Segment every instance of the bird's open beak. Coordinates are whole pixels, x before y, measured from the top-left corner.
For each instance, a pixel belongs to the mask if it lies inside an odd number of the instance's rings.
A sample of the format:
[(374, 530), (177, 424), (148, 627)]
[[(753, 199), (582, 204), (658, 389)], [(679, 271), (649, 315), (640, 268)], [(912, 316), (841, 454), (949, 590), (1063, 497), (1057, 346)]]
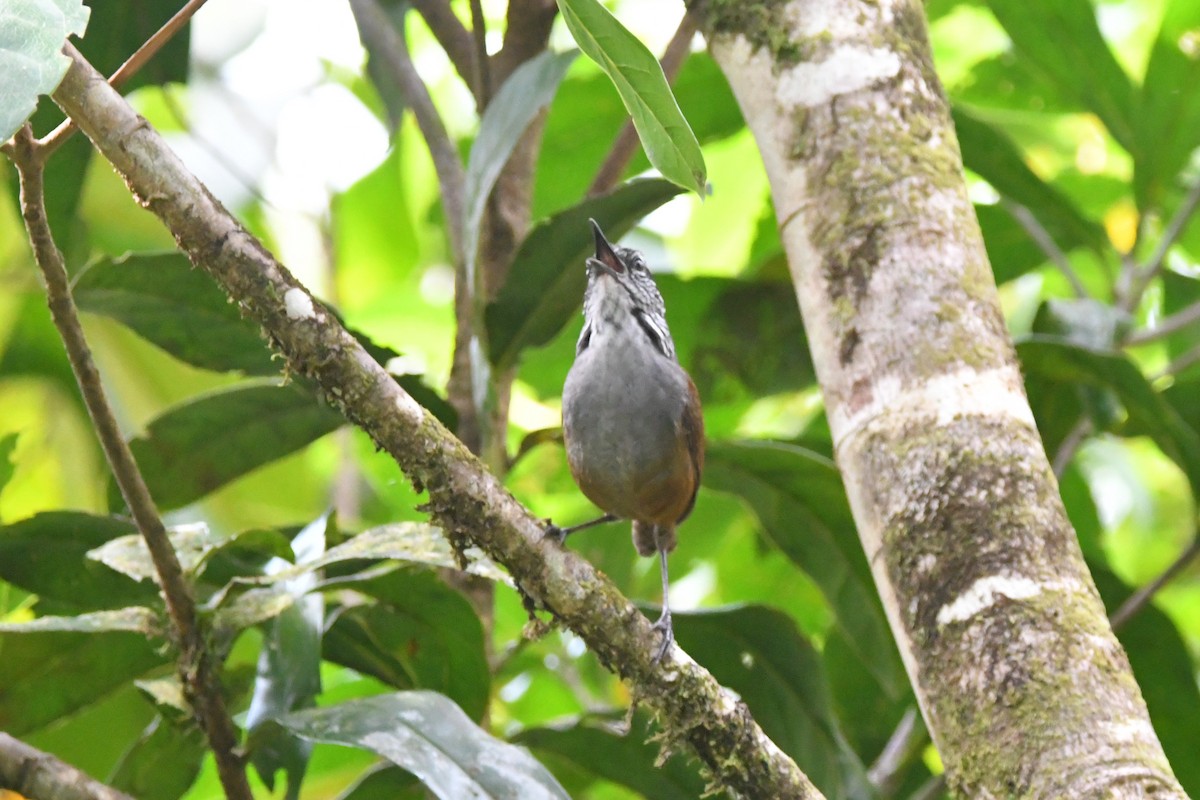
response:
[(589, 269), (608, 273), (616, 276), (625, 272), (626, 268), (605, 237), (601, 229), (594, 219), (590, 220), (594, 232), (596, 251), (595, 256), (587, 259), (586, 263)]

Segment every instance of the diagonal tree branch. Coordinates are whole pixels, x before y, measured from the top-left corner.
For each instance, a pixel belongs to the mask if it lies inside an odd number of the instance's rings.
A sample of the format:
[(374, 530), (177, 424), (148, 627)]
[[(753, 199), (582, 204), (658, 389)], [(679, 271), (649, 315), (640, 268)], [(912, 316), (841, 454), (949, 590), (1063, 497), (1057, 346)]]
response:
[[(45, 279), (50, 310), (98, 437), (117, 483), (151, 555), (180, 652), (178, 668), (186, 696), (214, 752), (220, 778), (228, 798), (250, 800), (252, 795), (241, 759), (236, 754), (238, 735), (223, 702), (217, 673), (198, 621), (193, 597), (158, 511), (114, 416), (80, 324), (63, 258), (53, 239), (45, 211), (43, 177), (44, 155), (27, 126), (17, 135), (11, 153), (20, 177), (22, 214), (37, 263)], [(94, 73), (109, 91), (116, 93), (98, 73)]]
[(474, 91), (477, 69), (475, 63), (475, 47), (472, 35), (454, 13), (447, 0), (413, 0), (412, 5), (416, 9), (448, 56), (455, 69), (470, 88)]
[(754, 721), (745, 705), (676, 647), (660, 665), (652, 662), (658, 636), (643, 615), (585, 560), (547, 539), (539, 521), (517, 502), (475, 456), (405, 392), (308, 292), (221, 206), (152, 129), (70, 45), (66, 46), (72, 65), (53, 97), (111, 162), (137, 196), (170, 228), (182, 250), (261, 325), (275, 348), (285, 355), (291, 368), (316, 380), (350, 420), (362, 427), (414, 482), (429, 488), (429, 509), (458, 549), (471, 542), (509, 570), (520, 592), (584, 639), (600, 661), (627, 681), (639, 702), (657, 711), (668, 747), (687, 745), (701, 759), (716, 785), (750, 797), (811, 798), (822, 797), (792, 760), (774, 744)]
[(130, 796), (95, 780), (83, 772), (49, 754), (36, 749), (4, 733), (0, 733), (0, 789), (7, 789), (26, 797), (42, 800), (134, 800)]

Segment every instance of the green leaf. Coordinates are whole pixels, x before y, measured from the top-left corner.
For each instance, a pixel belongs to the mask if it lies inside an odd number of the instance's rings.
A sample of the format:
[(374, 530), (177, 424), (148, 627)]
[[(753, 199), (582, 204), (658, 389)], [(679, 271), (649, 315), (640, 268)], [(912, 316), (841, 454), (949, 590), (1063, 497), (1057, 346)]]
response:
[(71, 62), (61, 51), (69, 35), (83, 35), (91, 11), (78, 0), (9, 0), (0, 9), (0, 143), (9, 139), (33, 112), (41, 95), (54, 92)]
[(523, 348), (546, 344), (556, 335), (581, 306), (586, 279), (583, 263), (595, 248), (586, 222), (591, 218), (599, 219), (611, 241), (619, 239), (642, 217), (679, 193), (678, 189), (666, 181), (650, 179), (632, 181), (606, 194), (587, 199), (535, 226), (522, 243), (515, 257), (507, 280), (498, 297), (485, 310), (491, 361), (500, 370), (514, 365)]
[[(1102, 418), (1098, 427), (1126, 436), (1146, 435), (1152, 438), (1165, 455), (1177, 463), (1187, 476), (1194, 495), (1200, 497), (1200, 436), (1156, 390), (1124, 353), (1090, 349), (1048, 336), (1032, 336), (1017, 343), (1017, 353), (1024, 371), (1031, 402), (1040, 431), (1046, 436), (1042, 419), (1053, 420), (1047, 428), (1062, 432), (1063, 395), (1070, 395), (1063, 389), (1109, 390), (1124, 408), (1127, 419), (1107, 424)], [(1047, 451), (1053, 453), (1056, 448), (1048, 440)]]
[(471, 149), (466, 170), (464, 191), (466, 207), (466, 218), (464, 224), (464, 247), (469, 275), (473, 275), (479, 242), (479, 230), (487, 200), (500, 173), (517, 143), (537, 114), (550, 103), (564, 75), (576, 56), (576, 52), (558, 53), (544, 51), (517, 68), (501, 87), (487, 107), (481, 120), (479, 132)]
[(1115, 307), (1090, 298), (1074, 299), (1050, 298), (1040, 306), (1033, 323), (1033, 332), (1058, 337), (1082, 347), (1098, 350), (1112, 348), (1124, 339), (1131, 325), (1130, 314)]
[(1200, 143), (1200, 99), (1194, 89), (1200, 81), (1200, 61), (1194, 52), (1184, 52), (1185, 42), (1194, 41), (1200, 26), (1200, 6), (1192, 0), (1169, 0), (1149, 60), (1140, 95), (1137, 133), (1140, 153), (1134, 164), (1134, 187), (1139, 206), (1144, 212), (1162, 208), (1192, 152)]
[(1082, 214), (1065, 195), (1043, 181), (1029, 168), (1023, 155), (1012, 141), (985, 122), (957, 107), (952, 112), (963, 155), (964, 165), (984, 178), (1004, 197), (1026, 208), (1041, 224), (1064, 253), (1081, 246), (1097, 250), (1105, 246), (1107, 240), (1102, 228)]
[[(346, 423), (346, 419), (295, 385), (244, 385), (210, 393), (176, 406), (151, 422), (144, 435), (129, 444), (159, 509), (167, 510), (185, 506), (257, 468), (289, 455)], [(110, 489), (110, 503), (120, 503), (115, 486)]]
[(142, 634), (122, 632), (92, 633), (39, 632), (22, 634), (6, 634), (0, 637), (0, 685), (5, 688), (0, 694), (0, 728), (15, 736), (39, 729), (96, 703), (150, 669), (164, 664), (169, 658)]
[(1092, 4), (1087, 0), (1059, 0), (1055, 2), (1030, 4), (1019, 0), (987, 0), (987, 4), (1013, 41), (1014, 47), (1066, 97), (1073, 99), (1094, 112), (1106, 126), (1114, 139), (1136, 157), (1138, 153), (1136, 137), (1136, 91), (1129, 77), (1116, 60), (1101, 34)]
[(570, 765), (573, 770), (626, 787), (639, 796), (656, 800), (693, 800), (704, 795), (705, 782), (693, 766), (680, 758), (672, 758), (660, 767), (657, 763), (659, 748), (650, 741), (651, 732), (646, 714), (639, 714), (632, 731), (616, 733), (612, 724), (602, 725), (593, 720), (575, 720), (565, 724), (523, 730), (514, 737), (514, 742), (528, 746), (552, 766), (558, 763)]
[(398, 767), (384, 762), (363, 774), (336, 799), (339, 800), (425, 800), (428, 796), (414, 776)]
[(5, 486), (11, 479), (15, 470), (15, 465), (13, 458), (19, 436), (15, 432), (0, 436), (0, 492), (2, 492)]
[(95, 610), (153, 603), (159, 596), (154, 586), (136, 583), (108, 566), (86, 557), (90, 551), (120, 537), (134, 534), (134, 526), (127, 520), (75, 512), (45, 512), (0, 528), (0, 579), (37, 595), (44, 601), (51, 601), (58, 610)]
[(524, 749), (496, 739), (477, 727), (458, 706), (444, 696), (428, 691), (409, 691), (349, 701), (334, 706), (290, 714), (278, 721), (290, 730), (313, 741), (357, 747), (373, 751), (415, 774), (439, 799), (452, 800), (465, 797), (534, 800), (568, 797), (553, 776)]
[[(88, 558), (99, 562), (112, 569), (138, 581), (154, 580), (158, 573), (144, 539), (140, 534), (134, 533), (112, 539), (88, 552)], [(226, 542), (223, 538), (211, 531), (207, 524), (201, 522), (177, 526), (168, 530), (168, 539), (184, 572), (190, 575), (198, 571), (210, 554)]]
[(324, 657), (401, 689), (430, 689), (451, 697), (472, 719), (481, 719), (488, 704), (490, 677), (484, 645), (483, 627), (469, 602), (430, 571), (407, 569), (366, 580), (338, 584), (339, 589), (350, 588), (374, 598), (379, 602), (343, 608), (324, 636)]
[[(1116, 632), (1126, 653), (1150, 715), (1154, 730), (1179, 781), (1188, 796), (1200, 796), (1200, 760), (1196, 759), (1196, 720), (1200, 718), (1200, 696), (1195, 677), (1195, 666), (1179, 631), (1167, 615), (1149, 603)], [(1110, 573), (1093, 565), (1091, 572), (1110, 615), (1130, 596), (1131, 591)]]
[(598, 64), (614, 84), (633, 121), (650, 162), (668, 180), (703, 197), (706, 193), (706, 169), (699, 144), (677, 104), (656, 57), (596, 0), (557, 0), (565, 23), (582, 51)]
[(781, 442), (712, 442), (707, 447), (704, 483), (711, 488), (740, 496), (758, 516), (770, 540), (811, 576), (833, 609), (838, 627), (885, 691), (895, 697), (906, 689), (906, 680), (864, 556), (838, 470), (832, 462), (805, 449)]
[(723, 684), (738, 693), (769, 737), (796, 760), (798, 765), (827, 798), (867, 798), (872, 796), (862, 764), (841, 735), (832, 711), (831, 698), (820, 655), (800, 633), (787, 615), (764, 606), (744, 606), (697, 613), (679, 614), (674, 616), (675, 632), (680, 645)]
[[(273, 791), (275, 775), (281, 768), (287, 775), (287, 799), (294, 800), (299, 796), (300, 785), (308, 764), (311, 746), (284, 730), (274, 726), (262, 728), (263, 723), (292, 711), (312, 707), (321, 687), (320, 666), (325, 605), (323, 596), (312, 592), (316, 585), (316, 574), (309, 573), (287, 580), (282, 587), (291, 602), (265, 629), (263, 647), (258, 660), (257, 677), (246, 721), (252, 744), (250, 758), (263, 782)], [(329, 518), (327, 513), (306, 526), (293, 540), (292, 546), (298, 563), (312, 563), (324, 554)]]
[(207, 751), (206, 739), (199, 727), (190, 721), (173, 722), (161, 716), (155, 718), (137, 741), (121, 758), (105, 783), (140, 800), (176, 800), (188, 790), (195, 780)]
[(255, 375), (269, 375), (279, 373), (281, 362), (274, 361), (255, 325), (244, 319), (236, 304), (230, 303), (223, 292), (207, 274), (192, 267), (186, 256), (179, 252), (128, 255), (118, 259), (103, 258), (93, 263), (77, 277), (72, 291), (80, 310), (113, 318), (185, 363), (216, 371), (239, 370)]
[(50, 632), (96, 633), (117, 631), (141, 633), (148, 636), (161, 636), (163, 632), (160, 616), (148, 608), (135, 606), (121, 609), (91, 612), (73, 616), (43, 616), (20, 622), (0, 622), (0, 634), (20, 634)]

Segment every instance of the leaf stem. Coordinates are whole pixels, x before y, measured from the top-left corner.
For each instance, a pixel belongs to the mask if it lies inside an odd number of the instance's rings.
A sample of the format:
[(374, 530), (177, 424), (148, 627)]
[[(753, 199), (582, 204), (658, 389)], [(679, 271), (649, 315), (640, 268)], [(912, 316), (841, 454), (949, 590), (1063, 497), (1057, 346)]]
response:
[(1043, 225), (1028, 208), (1011, 200), (1003, 199), (1001, 204), (1012, 216), (1044, 253), (1051, 263), (1066, 277), (1076, 295), (1082, 299), (1090, 295), (1078, 275), (1063, 252)]
[(53, 239), (44, 204), (44, 165), (47, 154), (26, 125), (15, 139), (12, 155), (19, 173), (21, 210), (35, 259), (45, 279), (49, 306), (86, 406), (112, 472), (152, 558), (180, 652), (178, 666), (185, 693), (212, 748), (226, 796), (232, 800), (251, 800), (252, 796), (242, 762), (236, 754), (239, 737), (225, 707), (216, 670), (197, 619), (196, 608), (187, 581), (152, 498), (111, 409), (78, 316), (63, 258)]

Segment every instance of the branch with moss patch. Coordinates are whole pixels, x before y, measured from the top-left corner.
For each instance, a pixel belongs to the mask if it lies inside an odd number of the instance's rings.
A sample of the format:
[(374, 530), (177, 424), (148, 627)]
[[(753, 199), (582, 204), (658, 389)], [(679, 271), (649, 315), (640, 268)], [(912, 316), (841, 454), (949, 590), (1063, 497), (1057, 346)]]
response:
[(317, 381), (347, 416), (393, 457), (411, 480), (429, 489), (429, 510), (451, 538), (472, 542), (509, 571), (520, 590), (584, 640), (600, 662), (628, 682), (637, 700), (657, 713), (668, 748), (688, 747), (699, 757), (714, 784), (748, 797), (817, 798), (822, 796), (792, 760), (765, 735), (743, 703), (676, 647), (660, 665), (653, 662), (658, 636), (647, 619), (606, 578), (583, 559), (546, 537), (542, 525), (467, 448), (409, 396), (310, 293), (249, 234), (183, 165), (160, 137), (69, 44), (65, 49), (73, 64), (53, 97), (105, 155), (144, 204), (165, 223), (195, 265), (210, 275), (262, 328), (292, 369)]
[(49, 754), (36, 749), (4, 733), (0, 733), (0, 788), (12, 791), (24, 797), (37, 798), (41, 800), (134, 800), (130, 796), (95, 780), (85, 773)]

